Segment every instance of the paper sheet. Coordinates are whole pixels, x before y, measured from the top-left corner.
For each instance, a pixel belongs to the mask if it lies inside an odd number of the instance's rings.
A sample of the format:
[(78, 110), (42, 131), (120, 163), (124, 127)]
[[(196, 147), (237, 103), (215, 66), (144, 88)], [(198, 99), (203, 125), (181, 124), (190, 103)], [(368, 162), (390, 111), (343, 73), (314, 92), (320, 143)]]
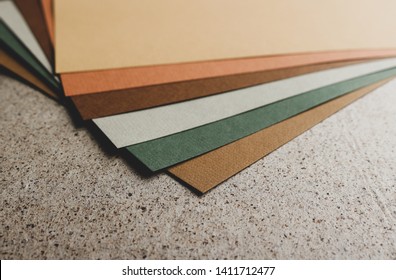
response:
[(160, 170), (205, 153), (247, 136), (272, 125), (333, 99), (358, 89), (391, 77), (396, 75), (396, 67), (390, 69), (362, 76), (305, 93), (262, 107), (216, 122), (180, 133), (128, 147), (127, 150), (131, 153), (153, 171)]
[[(396, 56), (396, 50), (359, 50), (357, 51), (347, 51), (308, 53), (294, 55), (292, 54), (281, 56), (260, 57), (240, 59), (232, 59), (215, 61), (144, 67), (125, 68), (110, 70), (73, 73), (65, 73), (61, 75), (64, 89), (65, 95), (69, 96), (82, 95), (94, 93), (118, 93), (123, 90), (126, 91), (135, 88), (186, 81), (249, 73), (315, 64), (356, 60)], [(53, 36), (52, 0), (42, 0), (42, 8), (49, 31), (49, 35)], [(83, 99), (90, 99), (85, 95)]]
[(388, 81), (382, 81), (333, 100), (265, 129), (232, 143), (173, 167), (167, 170), (174, 176), (183, 181), (201, 193), (205, 193), (227, 179), (236, 174), (260, 159), (309, 129), (359, 98), (381, 86)]
[(349, 79), (395, 66), (396, 58), (390, 58), (372, 62), (368, 62), (299, 76), (256, 86), (198, 99), (145, 110), (101, 118), (93, 119), (94, 123), (102, 130), (115, 146), (119, 148), (144, 142), (180, 132), (233, 116), (283, 99)]
[(40, 80), (32, 73), (29, 71), (20, 63), (7, 53), (7, 52), (0, 48), (0, 66), (2, 66), (29, 83), (38, 89), (56, 99), (58, 99), (58, 95), (45, 84)]
[(83, 119), (91, 119), (144, 109), (188, 100), (242, 88), (304, 74), (332, 68), (345, 66), (363, 61), (354, 60), (351, 62), (341, 62), (311, 65), (268, 71), (249, 73), (222, 77), (159, 85), (155, 86), (108, 92), (75, 96), (70, 97)]
[(14, 0), (15, 3), (19, 11), (20, 11), (40, 46), (49, 62), (52, 63), (53, 61), (53, 49), (52, 44), (49, 37), (40, 2), (40, 0)]
[(52, 44), (53, 47), (54, 45), (54, 33), (53, 14), (53, 9), (52, 0), (41, 0), (41, 7), (43, 12), (44, 18), (49, 36)]
[(63, 73), (61, 77), (66, 96), (73, 96), (89, 94), (101, 92), (114, 91), (171, 83), (226, 76), (270, 70), (282, 69), (292, 67), (341, 61), (345, 61), (396, 56), (396, 50), (363, 50), (361, 51), (345, 51), (331, 52), (309, 53), (308, 54), (260, 57), (241, 59), (233, 59), (216, 61), (166, 65), (115, 69), (111, 70), (70, 73)]
[(392, 0), (347, 1), (343, 0), (323, 1), (311, 0), (289, 1), (269, 0), (265, 1), (257, 0), (236, 1), (218, 0), (187, 1), (181, 0), (156, 0), (148, 1), (126, 0), (106, 0), (99, 3), (95, 0), (55, 0), (55, 16), (56, 68), (59, 73), (178, 63), (282, 54), (336, 50), (396, 48), (396, 36), (391, 36), (396, 28), (394, 17), (396, 2)]

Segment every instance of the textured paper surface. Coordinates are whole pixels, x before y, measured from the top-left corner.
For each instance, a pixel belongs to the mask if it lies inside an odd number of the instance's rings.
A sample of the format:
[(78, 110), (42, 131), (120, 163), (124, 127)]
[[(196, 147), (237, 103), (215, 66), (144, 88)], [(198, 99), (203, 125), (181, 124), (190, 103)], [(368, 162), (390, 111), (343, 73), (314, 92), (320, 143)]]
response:
[(58, 99), (58, 96), (45, 84), (29, 71), (20, 63), (11, 56), (4, 51), (0, 47), (0, 65), (4, 67), (21, 78), (34, 86), (43, 92), (49, 95), (54, 98)]
[(229, 117), (290, 97), (335, 83), (395, 66), (396, 58), (390, 58), (372, 62), (368, 62), (299, 76), (256, 86), (198, 99), (165, 106), (100, 118), (93, 119), (94, 123), (102, 130), (115, 146), (119, 148), (140, 143), (197, 127)]
[(31, 53), (18, 39), (12, 32), (5, 24), (4, 22), (0, 20), (0, 44), (21, 61), (31, 70), (44, 81), (50, 86), (56, 90), (59, 90), (60, 85), (54, 80), (54, 76), (47, 71)]
[(321, 104), (350, 92), (391, 77), (396, 74), (396, 67), (390, 69), (352, 79), (315, 90), (302, 94), (262, 107), (216, 122), (180, 133), (175, 134), (162, 138), (146, 142), (128, 147), (127, 150), (133, 154), (149, 168), (153, 171), (160, 170), (205, 153), (247, 136)]
[[(73, 73), (65, 73), (61, 75), (64, 90), (66, 96), (82, 95), (94, 93), (111, 91), (112, 93), (116, 90), (115, 94), (122, 90), (130, 90), (133, 88), (185, 81), (248, 73), (314, 64), (375, 58), (395, 56), (396, 50), (359, 50), (357, 51), (347, 51), (308, 53), (293, 55), (262, 57), (191, 63), (143, 67), (126, 68), (109, 70)], [(49, 35), (53, 37), (52, 0), (42, 0), (42, 7), (46, 20), (49, 31)], [(102, 100), (103, 96), (97, 97)], [(89, 96), (82, 99), (89, 99)]]
[(30, 51), (34, 56), (45, 68), (45, 69), (51, 73), (53, 72), (51, 65), (33, 34), (23, 17), (15, 5), (12, 1), (0, 1), (0, 17), (18, 37), (22, 42)]
[(110, 92), (73, 96), (71, 98), (80, 114), (83, 119), (91, 119), (144, 109), (188, 100), (233, 90), (264, 83), (287, 78), (308, 73), (332, 68), (345, 66), (349, 64), (357, 63), (362, 61), (353, 60), (352, 62), (341, 62), (311, 65), (268, 71), (258, 72), (205, 79), (159, 85), (148, 87), (130, 89)]
[(361, 89), (331, 101), (286, 120), (232, 143), (173, 167), (167, 170), (172, 174), (200, 192), (205, 193), (217, 185), (231, 177), (260, 159), (293, 139), (359, 98), (381, 86), (388, 81), (383, 81)]
[(187, 1), (181, 0), (154, 0), (150, 1), (112, 0), (101, 1), (99, 5), (96, 0), (55, 0), (55, 15), (56, 69), (60, 73), (128, 67), (167, 64), (254, 56), (323, 51), (380, 48), (396, 48), (396, 37), (391, 35), (396, 28), (394, 17), (396, 2), (392, 0), (363, 1), (357, 0), (346, 1), (342, 0), (324, 1), (309, 0), (289, 1), (269, 0), (265, 1), (257, 0), (238, 1), (218, 0)]
[(40, 0), (13, 0), (33, 33), (45, 55), (49, 62), (53, 62), (53, 51), (52, 44), (49, 37), (43, 13), (41, 7)]

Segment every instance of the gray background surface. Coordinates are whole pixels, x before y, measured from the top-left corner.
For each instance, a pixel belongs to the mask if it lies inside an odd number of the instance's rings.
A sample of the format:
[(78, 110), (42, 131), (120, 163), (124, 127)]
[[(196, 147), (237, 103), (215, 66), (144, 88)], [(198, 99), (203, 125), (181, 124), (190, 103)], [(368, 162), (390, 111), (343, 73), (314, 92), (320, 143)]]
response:
[(0, 171), (1, 175), (0, 222), (0, 255), (1, 259), (192, 259), (396, 259), (396, 80), (356, 102), (235, 176), (202, 197), (197, 196), (168, 176), (163, 174), (144, 179), (123, 159), (105, 151), (86, 129), (75, 127), (65, 109), (34, 90), (5, 76), (0, 76)]

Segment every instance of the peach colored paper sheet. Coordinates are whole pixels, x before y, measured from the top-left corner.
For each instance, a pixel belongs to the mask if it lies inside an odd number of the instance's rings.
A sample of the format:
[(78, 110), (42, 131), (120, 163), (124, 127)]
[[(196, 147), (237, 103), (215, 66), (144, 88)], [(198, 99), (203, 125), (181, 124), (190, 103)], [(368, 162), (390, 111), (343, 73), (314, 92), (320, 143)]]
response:
[(56, 60), (57, 73), (63, 73), (182, 63), (250, 57), (342, 50), (396, 48), (396, 37), (392, 36), (396, 27), (395, 15), (396, 5), (395, 0), (336, 0), (328, 1), (306, 0), (293, 1), (277, 0), (246, 0), (242, 1), (212, 0), (187, 1), (183, 0), (152, 0), (148, 1), (130, 0), (54, 0)]

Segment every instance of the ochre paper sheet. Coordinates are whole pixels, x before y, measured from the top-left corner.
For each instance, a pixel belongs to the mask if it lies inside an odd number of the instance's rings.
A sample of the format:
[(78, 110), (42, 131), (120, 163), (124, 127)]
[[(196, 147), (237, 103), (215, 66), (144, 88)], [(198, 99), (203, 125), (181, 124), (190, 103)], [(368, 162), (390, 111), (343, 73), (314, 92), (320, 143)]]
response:
[(285, 144), (330, 116), (359, 98), (381, 86), (388, 81), (383, 81), (378, 83), (371, 85), (331, 101), (286, 120), (232, 143), (173, 167), (168, 170), (172, 175), (183, 181), (201, 193), (205, 193), (219, 184)]

